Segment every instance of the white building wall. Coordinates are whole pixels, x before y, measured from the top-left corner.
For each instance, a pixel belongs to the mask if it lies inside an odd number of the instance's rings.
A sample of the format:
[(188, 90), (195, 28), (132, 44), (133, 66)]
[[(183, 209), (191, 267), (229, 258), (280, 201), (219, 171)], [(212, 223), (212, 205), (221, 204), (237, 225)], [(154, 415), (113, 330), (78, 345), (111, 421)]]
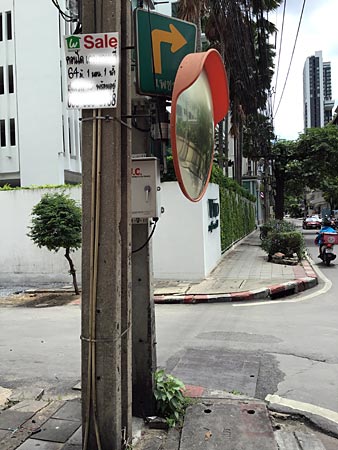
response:
[[(5, 148), (1, 147), (0, 158), (0, 181), (15, 180), (22, 186), (52, 184), (63, 184), (69, 180), (74, 181), (74, 173), (77, 177), (75, 181), (80, 181), (81, 167), (80, 142), (81, 127), (79, 120), (80, 112), (67, 110), (65, 106), (66, 79), (64, 69), (63, 35), (71, 34), (76, 25), (75, 23), (67, 23), (60, 17), (57, 9), (50, 0), (34, 0), (34, 5), (26, 0), (1, 0), (0, 5), (4, 38), (6, 38), (6, 13), (11, 12), (13, 38), (0, 40), (0, 71), (3, 66), (5, 78), (5, 93), (0, 96), (0, 119), (6, 119), (7, 144)], [(7, 71), (10, 64), (14, 66), (14, 93), (8, 93)], [(15, 118), (16, 130), (16, 145), (10, 145), (10, 135), (9, 126), (11, 118)], [(65, 10), (66, 0), (59, 0), (60, 7)], [(70, 173), (69, 177), (65, 176), (65, 171)]]
[(15, 3), (14, 19), (17, 73), (18, 124), (19, 132), (21, 185), (25, 186), (29, 185), (58, 184), (64, 183), (60, 178), (58, 168), (58, 154), (62, 149), (62, 111), (60, 82), (61, 78), (60, 67), (60, 54), (58, 38), (59, 34), (58, 25), (58, 13), (52, 2), (41, 0), (35, 0), (33, 8), (31, 2), (20, 0)]
[[(213, 199), (217, 202), (219, 198), (218, 185), (209, 184), (206, 194), (200, 202), (194, 203), (187, 200), (183, 195), (175, 182), (162, 183), (161, 196), (161, 204), (165, 209), (165, 213), (160, 217), (152, 240), (153, 246), (153, 270), (155, 278), (191, 280), (203, 279), (217, 264), (221, 256), (220, 233), (220, 225), (211, 232), (207, 229), (212, 221), (219, 219), (209, 219), (208, 199)], [(28, 236), (32, 210), (46, 192), (55, 192), (55, 190), (41, 189), (0, 191), (1, 217), (0, 225), (1, 245), (0, 272), (0, 286), (27, 285), (41, 285), (50, 283), (61, 282), (71, 284), (72, 280), (68, 272), (69, 266), (62, 249), (57, 253), (51, 252), (44, 248), (38, 248)], [(72, 254), (79, 281), (81, 278), (81, 249)], [(65, 191), (73, 198), (80, 203), (81, 197), (81, 187), (74, 187)]]
[(153, 237), (153, 251), (154, 279), (177, 279), (184, 280), (203, 279), (217, 264), (221, 256), (220, 233), (220, 225), (210, 233), (207, 229), (210, 222), (208, 211), (208, 199), (219, 199), (218, 185), (209, 184), (207, 191), (201, 201), (196, 203), (191, 202), (184, 197), (179, 188), (178, 183), (174, 182), (162, 183), (161, 194), (161, 203), (165, 211), (161, 216)]
[[(3, 126), (5, 130), (5, 136), (0, 135), (0, 171), (10, 177), (10, 174), (19, 172), (19, 163), (17, 139), (17, 114), (16, 101), (17, 103), (15, 76), (14, 79), (14, 92), (9, 93), (9, 68), (12, 67), (14, 72), (16, 66), (15, 59), (14, 33), (13, 24), (13, 0), (2, 0), (0, 3), (0, 18), (2, 31), (2, 35), (0, 41), (0, 69), (3, 75), (1, 85), (0, 100), (0, 133)], [(11, 143), (10, 132), (10, 119), (14, 120), (14, 125), (16, 129), (15, 144)], [(11, 37), (8, 36), (8, 16), (11, 20)]]
[[(1, 245), (0, 272), (0, 286), (12, 285), (16, 283), (22, 284), (26, 283), (39, 285), (54, 282), (63, 282), (71, 284), (72, 280), (68, 272), (69, 266), (62, 249), (57, 253), (51, 252), (44, 248), (39, 249), (27, 235), (29, 231), (28, 227), (31, 223), (31, 213), (32, 209), (40, 200), (42, 195), (49, 191), (40, 189), (32, 190), (24, 190), (0, 191), (0, 199), (2, 220), (0, 221)], [(79, 278), (80, 278), (81, 249), (72, 254), (73, 259)], [(71, 197), (80, 202), (81, 192), (81, 188), (75, 187), (65, 193), (71, 193)]]

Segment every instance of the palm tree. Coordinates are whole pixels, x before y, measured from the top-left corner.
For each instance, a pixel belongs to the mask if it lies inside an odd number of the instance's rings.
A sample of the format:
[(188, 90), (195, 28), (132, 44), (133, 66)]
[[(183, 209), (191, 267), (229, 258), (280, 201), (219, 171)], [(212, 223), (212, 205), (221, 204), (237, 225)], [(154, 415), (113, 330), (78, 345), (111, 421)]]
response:
[(235, 140), (236, 158), (237, 163), (236, 178), (240, 183), (241, 179), (240, 163), (242, 154), (242, 142), (243, 126), (250, 115), (255, 115), (266, 109), (273, 72), (273, 63), (274, 49), (269, 43), (269, 36), (276, 31), (274, 24), (268, 20), (269, 13), (278, 8), (282, 0), (180, 0), (179, 17), (195, 23), (200, 28), (202, 22), (211, 47), (218, 49), (223, 57), (229, 80), (230, 92), (231, 119), (232, 123), (230, 131)]

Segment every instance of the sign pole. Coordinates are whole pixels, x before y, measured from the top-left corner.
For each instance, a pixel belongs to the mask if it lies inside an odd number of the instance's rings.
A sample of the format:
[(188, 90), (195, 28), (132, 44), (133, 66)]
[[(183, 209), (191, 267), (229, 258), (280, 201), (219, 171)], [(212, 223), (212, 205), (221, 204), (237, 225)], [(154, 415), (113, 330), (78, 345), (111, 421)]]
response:
[[(129, 109), (127, 94), (121, 95), (121, 90), (128, 90), (127, 59), (121, 66), (122, 75), (121, 86), (117, 93), (115, 109), (83, 110), (82, 133), (82, 145), (83, 177), (82, 188), (83, 222), (82, 275), (82, 412), (83, 450), (120, 450), (122, 440), (127, 441), (131, 435), (130, 360), (130, 293), (128, 287), (130, 283), (130, 210), (130, 179), (127, 175), (130, 153), (130, 129), (121, 116)], [(102, 1), (83, 0), (83, 14), (82, 21), (84, 33), (95, 33), (116, 32), (120, 38), (126, 31), (126, 9), (122, 9), (122, 1), (100, 0)], [(121, 60), (126, 59), (126, 52), (121, 54)], [(126, 46), (125, 35), (121, 48)]]

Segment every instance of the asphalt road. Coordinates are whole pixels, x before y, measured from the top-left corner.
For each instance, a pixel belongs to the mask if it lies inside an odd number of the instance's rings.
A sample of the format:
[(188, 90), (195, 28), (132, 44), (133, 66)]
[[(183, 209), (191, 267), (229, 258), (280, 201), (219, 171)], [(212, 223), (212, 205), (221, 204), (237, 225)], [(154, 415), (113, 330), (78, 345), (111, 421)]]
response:
[[(338, 412), (338, 302), (336, 290), (338, 286), (338, 262), (327, 268), (316, 258), (317, 250), (313, 244), (315, 231), (304, 231), (309, 250), (315, 261), (315, 267), (322, 272), (325, 282), (321, 282), (317, 288), (277, 301), (242, 304), (156, 305), (157, 350), (158, 365), (179, 376), (185, 383), (198, 385), (211, 389), (225, 389), (229, 391), (248, 393), (263, 399), (269, 394), (277, 394), (284, 398), (305, 402)], [(63, 307), (43, 308), (0, 308), (0, 385), (25, 392), (39, 388), (45, 389), (47, 398), (72, 395), (72, 388), (80, 379), (80, 307), (67, 305)]]
[[(281, 397), (322, 407), (338, 412), (338, 298), (337, 294), (338, 280), (338, 260), (328, 268), (316, 257), (318, 252), (313, 242), (316, 232), (307, 229), (304, 233), (309, 252), (314, 261), (314, 267), (321, 272), (324, 279), (317, 288), (279, 301), (238, 304), (161, 305), (156, 310), (157, 325), (158, 363), (179, 376), (187, 383), (198, 384), (205, 387), (219, 389), (224, 379), (232, 389), (241, 392), (243, 385), (243, 370), (238, 372), (238, 387), (223, 374), (228, 371), (231, 360), (259, 362), (259, 369), (256, 386), (255, 396), (263, 399), (268, 394), (277, 394)], [(216, 360), (218, 373), (215, 372), (213, 364)], [(200, 357), (199, 361), (193, 356), (199, 352)]]

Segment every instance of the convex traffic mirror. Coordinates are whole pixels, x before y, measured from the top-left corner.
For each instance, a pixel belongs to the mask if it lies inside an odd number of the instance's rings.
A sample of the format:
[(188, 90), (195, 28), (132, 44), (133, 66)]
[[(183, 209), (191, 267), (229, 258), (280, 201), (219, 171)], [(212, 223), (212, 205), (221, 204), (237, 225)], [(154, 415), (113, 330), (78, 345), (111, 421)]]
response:
[(229, 99), (227, 79), (222, 58), (216, 50), (212, 49), (207, 52), (189, 54), (183, 59), (177, 73), (175, 80), (172, 101), (170, 130), (175, 172), (182, 192), (188, 199), (195, 202), (200, 200), (204, 195), (210, 177), (213, 159), (214, 147), (214, 132), (215, 126), (227, 114), (229, 106)]

